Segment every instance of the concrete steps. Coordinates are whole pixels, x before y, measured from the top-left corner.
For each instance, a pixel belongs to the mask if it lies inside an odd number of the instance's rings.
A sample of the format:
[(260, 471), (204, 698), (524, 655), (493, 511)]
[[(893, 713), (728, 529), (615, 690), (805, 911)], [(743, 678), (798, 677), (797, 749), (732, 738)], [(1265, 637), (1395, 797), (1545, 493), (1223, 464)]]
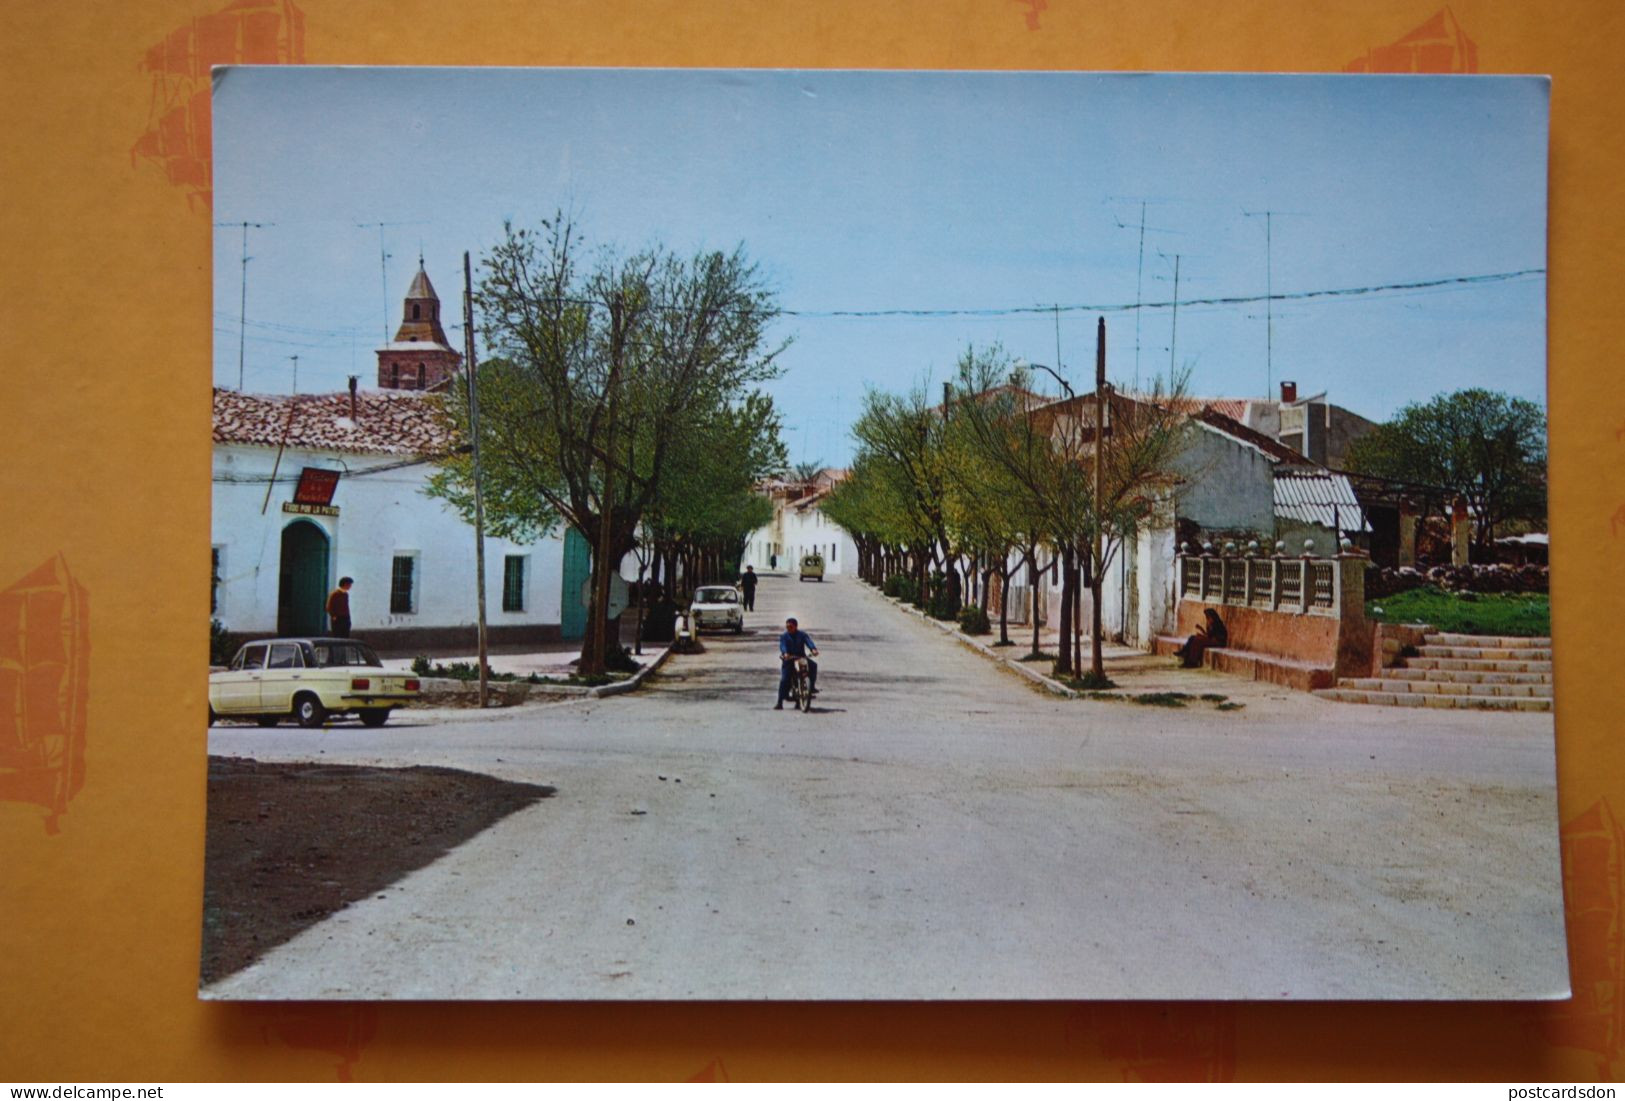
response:
[(1415, 694), (1411, 693), (1388, 693), (1338, 688), (1316, 690), (1314, 694), (1320, 697), (1350, 703), (1408, 707), (1509, 711), (1533, 711), (1546, 712), (1552, 710), (1552, 701), (1548, 699)]
[(1351, 689), (1390, 693), (1465, 695), (1491, 697), (1552, 698), (1552, 687), (1549, 683), (1487, 684), (1480, 682), (1461, 683), (1446, 681), (1423, 681), (1400, 679), (1384, 678), (1346, 678), (1339, 681), (1337, 687)]
[(1315, 691), (1317, 696), (1341, 702), (1391, 706), (1510, 711), (1551, 711), (1553, 702), (1552, 655), (1550, 638), (1482, 637), (1430, 631), (1412, 656), (1402, 658), (1377, 676), (1340, 679), (1335, 686)]
[(1408, 668), (1474, 672), (1538, 673), (1550, 675), (1552, 669), (1551, 660), (1533, 660), (1450, 658), (1424, 656), (1404, 659)]
[(1551, 684), (1551, 674), (1547, 672), (1490, 672), (1459, 670), (1423, 669), (1399, 666), (1383, 670), (1382, 677), (1389, 680), (1441, 682), (1463, 684)]

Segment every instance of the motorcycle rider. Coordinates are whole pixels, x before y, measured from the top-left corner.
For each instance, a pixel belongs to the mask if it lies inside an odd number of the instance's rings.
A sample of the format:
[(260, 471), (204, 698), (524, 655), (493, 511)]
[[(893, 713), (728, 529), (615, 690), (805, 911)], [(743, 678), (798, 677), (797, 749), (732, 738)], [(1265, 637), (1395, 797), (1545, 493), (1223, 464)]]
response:
[(793, 617), (786, 619), (785, 630), (779, 640), (781, 664), (781, 676), (775, 710), (782, 710), (784, 701), (789, 696), (794, 674), (794, 663), (797, 658), (807, 658), (809, 669), (809, 686), (812, 694), (816, 695), (818, 668), (815, 658), (819, 652), (816, 645), (809, 635), (799, 629), (797, 620)]

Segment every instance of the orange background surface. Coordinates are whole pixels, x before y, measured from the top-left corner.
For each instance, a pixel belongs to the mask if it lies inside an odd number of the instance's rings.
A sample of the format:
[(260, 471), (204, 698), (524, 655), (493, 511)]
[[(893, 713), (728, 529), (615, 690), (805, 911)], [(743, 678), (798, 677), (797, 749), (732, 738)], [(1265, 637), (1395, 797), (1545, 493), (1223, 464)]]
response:
[[(1625, 619), (1625, 387), (1618, 369), (1618, 292), (1625, 170), (1619, 67), (1625, 8), (1616, 1), (1459, 0), (1445, 13), (1434, 0), (830, 0), (362, 2), (327, 0), (145, 0), (137, 5), (13, 0), (5, 6), (0, 313), (9, 362), (1, 399), (0, 635), (27, 626), (40, 690), (59, 710), (0, 716), (0, 740), (44, 736), (51, 769), (0, 791), (0, 1077), (24, 1080), (730, 1078), (1611, 1078), (1625, 1068), (1625, 843), (1618, 645), (1608, 645)], [(1550, 447), (1560, 791), (1574, 1001), (1556, 1004), (1319, 1005), (897, 1004), (791, 1005), (221, 1005), (196, 1000), (205, 795), (203, 687), (209, 534), (211, 299), (206, 65), (211, 61), (450, 65), (574, 65), (1028, 69), (1468, 71), (1553, 74), (1550, 233)]]

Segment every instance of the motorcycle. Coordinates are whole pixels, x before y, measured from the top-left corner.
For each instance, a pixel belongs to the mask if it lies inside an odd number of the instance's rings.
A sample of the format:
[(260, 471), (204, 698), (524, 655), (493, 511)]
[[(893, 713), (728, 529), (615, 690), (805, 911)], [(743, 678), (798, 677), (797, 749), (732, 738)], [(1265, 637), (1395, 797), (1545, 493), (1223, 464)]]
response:
[(790, 696), (794, 708), (805, 713), (811, 710), (813, 694), (811, 687), (810, 668), (806, 657), (786, 658), (793, 661)]

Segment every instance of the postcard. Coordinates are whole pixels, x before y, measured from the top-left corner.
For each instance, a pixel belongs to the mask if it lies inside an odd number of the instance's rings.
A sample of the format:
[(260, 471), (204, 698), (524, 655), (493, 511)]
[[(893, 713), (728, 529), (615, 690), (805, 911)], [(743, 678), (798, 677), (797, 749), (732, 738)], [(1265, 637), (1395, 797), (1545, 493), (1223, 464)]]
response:
[(214, 72), (215, 231), (209, 803), (200, 996), (217, 1000), (1550, 999), (1568, 995), (1556, 795), (1546, 509), (1546, 188), (1549, 85), (1544, 78), (811, 71), (236, 67)]

